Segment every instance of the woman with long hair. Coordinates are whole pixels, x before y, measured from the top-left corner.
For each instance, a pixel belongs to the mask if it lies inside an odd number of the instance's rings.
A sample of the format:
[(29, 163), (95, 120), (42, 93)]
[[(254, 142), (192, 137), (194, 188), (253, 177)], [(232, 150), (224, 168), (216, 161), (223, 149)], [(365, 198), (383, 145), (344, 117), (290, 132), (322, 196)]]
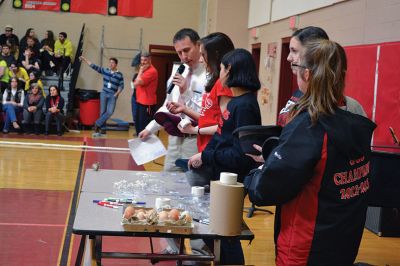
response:
[(65, 102), (63, 97), (60, 95), (60, 91), (58, 87), (52, 84), (49, 88), (49, 95), (46, 97), (45, 102), (46, 107), (45, 124), (45, 135), (49, 135), (50, 122), (51, 122), (53, 118), (56, 122), (57, 131), (57, 135), (60, 136), (62, 135), (62, 124), (64, 119), (63, 110)]
[(22, 108), (24, 100), (24, 90), (18, 87), (18, 79), (14, 76), (10, 81), (10, 87), (5, 90), (3, 94), (3, 110), (5, 114), (5, 120), (4, 124), (3, 133), (5, 134), (9, 133), (10, 124), (12, 124), (13, 128), (20, 131), (20, 127), (17, 122), (17, 115), (22, 112)]
[(345, 65), (338, 44), (328, 40), (314, 40), (305, 44), (304, 49), (300, 54), (300, 60), (292, 64), (292, 68), (296, 71), (298, 87), (305, 93), (290, 111), (287, 124), (283, 129), (278, 146), (270, 153), (262, 169), (258, 170), (247, 184), (250, 200), (258, 206), (273, 205), (281, 205), (276, 214), (276, 265), (353, 265), (361, 239), (366, 216), (369, 178), (370, 143), (375, 124), (365, 117), (342, 110), (339, 106), (344, 97)]
[(52, 66), (54, 66), (54, 63), (52, 62), (54, 54), (54, 50), (55, 40), (53, 31), (49, 30), (48, 29), (45, 33), (44, 39), (41, 41), (40, 58), (42, 63), (41, 68), (45, 73), (47, 75), (51, 75), (53, 74), (51, 70)]

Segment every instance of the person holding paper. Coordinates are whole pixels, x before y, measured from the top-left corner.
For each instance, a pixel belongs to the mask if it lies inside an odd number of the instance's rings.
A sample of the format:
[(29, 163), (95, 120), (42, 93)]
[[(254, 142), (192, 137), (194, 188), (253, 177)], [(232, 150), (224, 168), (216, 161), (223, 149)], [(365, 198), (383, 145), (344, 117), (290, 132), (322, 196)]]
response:
[[(182, 63), (186, 64), (185, 70), (182, 74), (176, 73), (176, 69), (173, 69), (172, 74), (167, 84), (173, 83), (175, 86), (167, 96), (163, 105), (157, 112), (169, 112), (165, 105), (169, 101), (180, 102), (199, 112), (200, 111), (202, 96), (204, 92), (204, 88), (207, 81), (204, 63), (200, 63), (200, 46), (198, 33), (192, 29), (188, 28), (183, 28), (176, 33), (173, 39), (174, 47)], [(180, 171), (182, 170), (174, 165), (177, 158), (188, 158), (198, 152), (196, 144), (196, 135), (187, 134), (182, 137), (169, 135), (168, 140), (168, 145), (167, 154), (164, 163), (164, 171)], [(162, 125), (158, 124), (154, 119), (138, 135), (140, 139), (145, 139), (151, 134), (161, 129)]]

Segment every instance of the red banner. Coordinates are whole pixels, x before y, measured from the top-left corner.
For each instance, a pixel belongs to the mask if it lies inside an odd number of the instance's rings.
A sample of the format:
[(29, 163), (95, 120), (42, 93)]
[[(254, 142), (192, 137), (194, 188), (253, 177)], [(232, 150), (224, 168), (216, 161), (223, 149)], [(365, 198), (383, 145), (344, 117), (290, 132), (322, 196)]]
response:
[(70, 12), (79, 13), (85, 13), (100, 14), (105, 15), (107, 14), (108, 4), (108, 0), (71, 0), (71, 8)]
[(54, 11), (60, 11), (60, 0), (46, 0), (42, 1), (32, 0), (23, 0), (22, 3), (22, 8), (25, 9), (39, 10)]
[(56, 11), (92, 14), (115, 15), (119, 16), (142, 17), (151, 18), (153, 13), (153, 0), (13, 0), (13, 7), (18, 9), (35, 10)]
[(153, 0), (118, 0), (117, 15), (121, 16), (144, 17), (151, 18), (153, 14)]

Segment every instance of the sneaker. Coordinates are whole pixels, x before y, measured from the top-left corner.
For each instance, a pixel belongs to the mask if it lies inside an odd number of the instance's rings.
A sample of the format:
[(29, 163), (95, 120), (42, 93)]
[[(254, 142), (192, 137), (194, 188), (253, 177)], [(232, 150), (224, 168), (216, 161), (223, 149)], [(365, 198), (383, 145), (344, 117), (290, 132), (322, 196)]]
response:
[(9, 132), (9, 130), (3, 129), (2, 133), (3, 131), (3, 134), (8, 134)]
[(105, 135), (106, 134), (106, 130), (104, 129), (100, 129), (100, 134), (101, 134)]
[(92, 138), (97, 138), (105, 136), (101, 134), (102, 133), (96, 132), (94, 133), (92, 133)]
[(94, 128), (94, 133), (99, 133), (100, 132), (100, 128), (95, 124), (93, 130)]

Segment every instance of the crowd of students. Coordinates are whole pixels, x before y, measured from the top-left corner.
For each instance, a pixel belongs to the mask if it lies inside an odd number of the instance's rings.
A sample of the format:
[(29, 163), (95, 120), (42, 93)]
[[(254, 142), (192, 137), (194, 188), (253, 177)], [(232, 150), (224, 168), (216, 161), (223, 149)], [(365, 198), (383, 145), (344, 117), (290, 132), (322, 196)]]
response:
[[(5, 134), (9, 133), (11, 125), (16, 131), (39, 134), (42, 132), (49, 135), (50, 124), (54, 117), (56, 123), (57, 131), (57, 135), (62, 135), (62, 128), (64, 100), (60, 94), (60, 89), (56, 86), (50, 86), (47, 94), (41, 80), (42, 76), (55, 74), (62, 75), (71, 63), (72, 49), (72, 45), (65, 32), (60, 32), (56, 41), (52, 30), (45, 31), (44, 37), (40, 43), (33, 28), (28, 28), (25, 34), (21, 39), (13, 33), (14, 29), (11, 25), (6, 25), (4, 33), (0, 35), (0, 91), (2, 96), (1, 109), (3, 112), (2, 117), (4, 121), (4, 126), (2, 132)], [(44, 131), (40, 129), (43, 119), (45, 122)], [(18, 120), (19, 116), (23, 118)]]

